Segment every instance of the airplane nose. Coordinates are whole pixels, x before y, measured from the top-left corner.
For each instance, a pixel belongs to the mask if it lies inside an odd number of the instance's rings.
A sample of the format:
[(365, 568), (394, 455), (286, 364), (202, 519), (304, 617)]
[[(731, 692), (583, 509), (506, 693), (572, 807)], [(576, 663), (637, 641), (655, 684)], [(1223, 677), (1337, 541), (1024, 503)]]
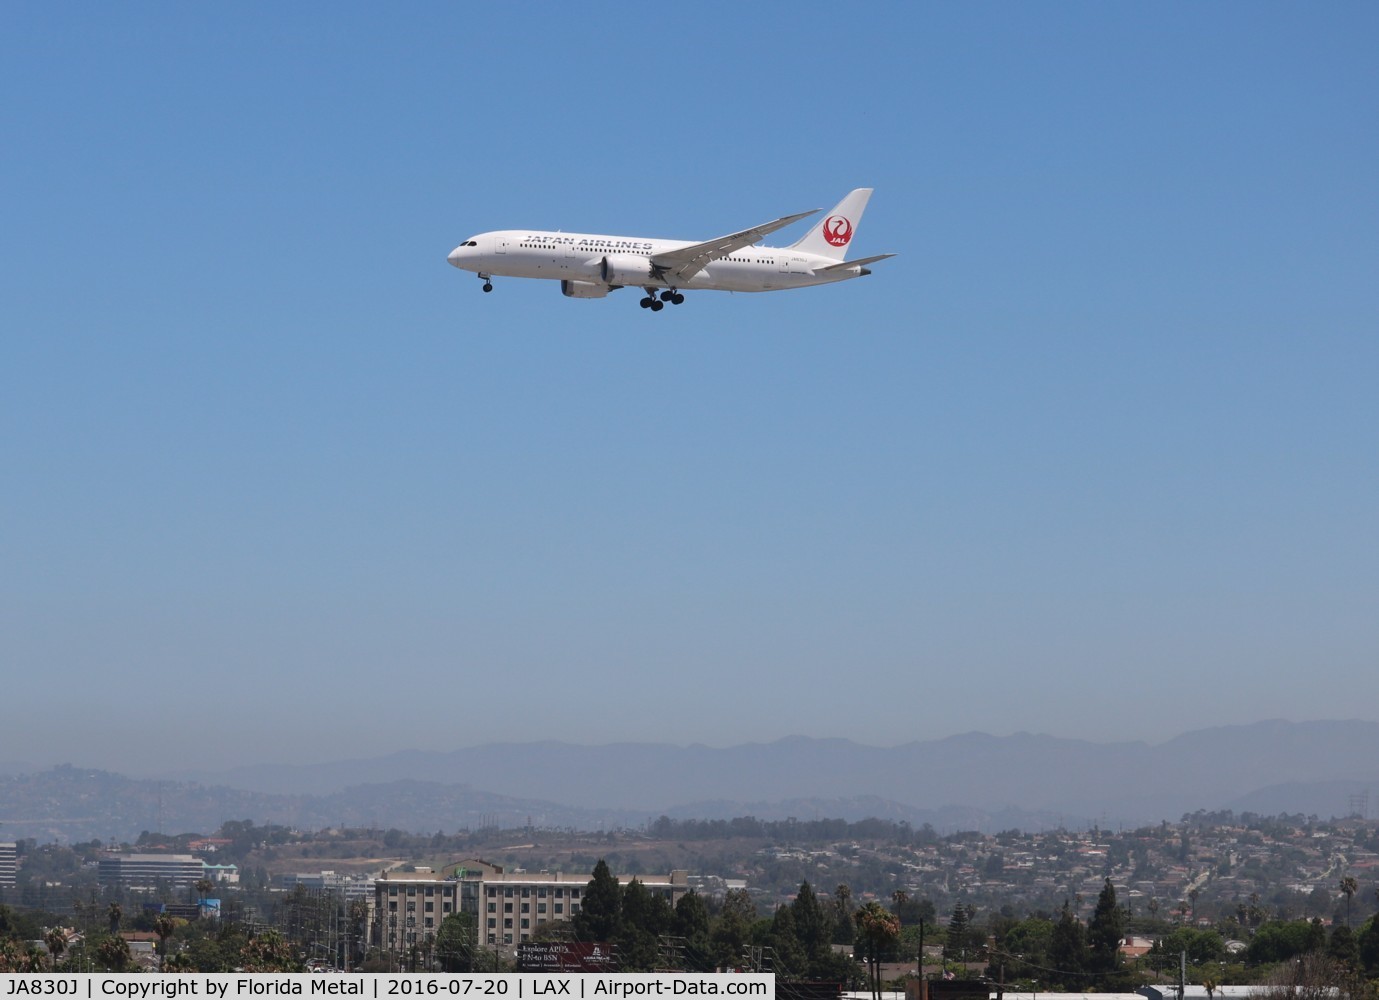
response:
[(462, 245), (452, 250), (447, 257), (448, 262), (453, 266), (460, 267), (460, 262), (464, 255), (466, 248)]

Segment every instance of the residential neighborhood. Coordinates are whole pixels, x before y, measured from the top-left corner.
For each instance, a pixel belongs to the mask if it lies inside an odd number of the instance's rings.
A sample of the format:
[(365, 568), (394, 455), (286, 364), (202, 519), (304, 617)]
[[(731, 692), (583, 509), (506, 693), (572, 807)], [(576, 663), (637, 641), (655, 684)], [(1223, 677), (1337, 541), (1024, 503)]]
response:
[[(1047, 936), (1060, 921), (1092, 930), (1113, 911), (1118, 969), (1130, 978), (1158, 984), (1178, 974), (1177, 950), (1192, 951), (1193, 967), (1249, 980), (1271, 966), (1264, 943), (1300, 927), (1324, 947), (1336, 935), (1355, 942), (1358, 964), (1379, 903), (1379, 823), (1358, 817), (1326, 821), (1300, 815), (1268, 817), (1222, 811), (1139, 828), (948, 834), (882, 820), (678, 821), (663, 817), (640, 828), (593, 832), (534, 828), (465, 830), (419, 836), (393, 829), (304, 831), (243, 821), (181, 835), (145, 834), (137, 844), (39, 844), (29, 840), (0, 845), (0, 897), (12, 926), (41, 921), (37, 943), (56, 929), (69, 938), (59, 949), (76, 956), (97, 934), (126, 940), (133, 964), (191, 959), (194, 941), (235, 933), (278, 935), (284, 955), (340, 967), (436, 968), (460, 960), (492, 967), (521, 967), (525, 948), (587, 939), (590, 892), (600, 870), (617, 898), (636, 893), (647, 923), (661, 928), (650, 941), (625, 940), (615, 955), (634, 967), (671, 968), (689, 962), (673, 924), (688, 900), (705, 915), (696, 966), (756, 968), (803, 976), (810, 970), (842, 980), (864, 972), (860, 914), (884, 912), (894, 919), (894, 938), (880, 951), (879, 976), (991, 980), (1012, 987), (1041, 979), (1035, 965), (1049, 961)], [(802, 905), (815, 912), (833, 951), (813, 956), (780, 921)], [(150, 949), (161, 921), (166, 934)]]

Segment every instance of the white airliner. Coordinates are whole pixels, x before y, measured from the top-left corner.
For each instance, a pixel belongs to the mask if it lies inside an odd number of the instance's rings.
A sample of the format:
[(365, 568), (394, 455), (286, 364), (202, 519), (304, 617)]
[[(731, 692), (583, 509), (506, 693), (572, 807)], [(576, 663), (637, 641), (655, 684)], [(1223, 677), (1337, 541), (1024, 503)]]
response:
[(789, 216), (705, 242), (694, 242), (526, 230), (495, 231), (476, 235), (455, 248), (447, 257), (452, 266), (475, 272), (484, 281), (483, 292), (492, 292), (494, 276), (559, 279), (563, 295), (575, 298), (600, 298), (617, 289), (632, 286), (646, 290), (640, 306), (659, 312), (667, 302), (678, 305), (684, 301), (682, 290), (698, 289), (755, 292), (788, 289), (842, 281), (871, 273), (866, 265), (894, 256), (888, 253), (851, 261), (844, 260), (872, 191), (869, 187), (853, 190), (800, 240), (785, 248), (756, 246), (767, 235), (815, 213), (818, 209)]

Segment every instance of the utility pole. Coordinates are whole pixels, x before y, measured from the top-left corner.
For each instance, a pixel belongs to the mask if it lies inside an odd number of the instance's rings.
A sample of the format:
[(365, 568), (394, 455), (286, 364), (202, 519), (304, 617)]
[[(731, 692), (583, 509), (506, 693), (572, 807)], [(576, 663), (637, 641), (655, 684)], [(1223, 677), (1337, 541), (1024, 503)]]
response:
[(664, 934), (658, 938), (660, 958), (662, 968), (656, 971), (684, 971), (684, 953), (686, 937)]

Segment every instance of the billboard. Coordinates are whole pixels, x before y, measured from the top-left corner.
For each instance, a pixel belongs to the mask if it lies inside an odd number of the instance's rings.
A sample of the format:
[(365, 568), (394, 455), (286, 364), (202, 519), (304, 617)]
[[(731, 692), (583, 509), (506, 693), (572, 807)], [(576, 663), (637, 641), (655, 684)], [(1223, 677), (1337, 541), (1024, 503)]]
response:
[(611, 972), (617, 969), (612, 946), (604, 942), (544, 941), (522, 943), (518, 949), (519, 968), (524, 971), (557, 972)]

